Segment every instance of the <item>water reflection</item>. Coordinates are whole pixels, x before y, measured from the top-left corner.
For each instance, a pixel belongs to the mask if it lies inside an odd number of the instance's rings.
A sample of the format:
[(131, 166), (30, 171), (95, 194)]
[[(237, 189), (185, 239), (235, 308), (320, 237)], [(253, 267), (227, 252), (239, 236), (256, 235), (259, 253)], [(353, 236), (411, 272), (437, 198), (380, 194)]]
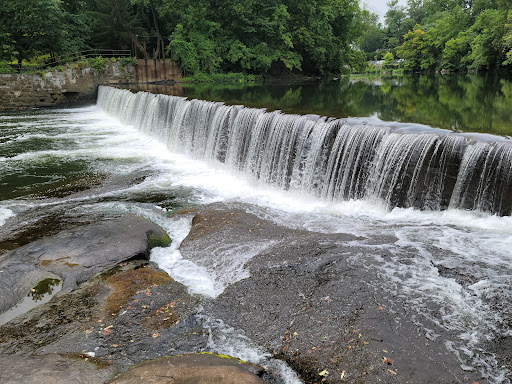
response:
[(47, 278), (38, 283), (29, 293), (28, 296), (32, 298), (32, 300), (37, 301), (42, 300), (46, 295), (50, 295), (54, 292), (54, 287), (60, 288), (61, 280), (57, 279)]
[(171, 94), (207, 100), (224, 101), (230, 104), (241, 104), (251, 107), (264, 107), (268, 109), (279, 109), (283, 112), (305, 114), (311, 113), (335, 117), (366, 117), (374, 115), (385, 121), (411, 122), (460, 131), (485, 132), (507, 136), (512, 135), (512, 81), (497, 76), (461, 75), (419, 75), (394, 78), (374, 77), (355, 79), (344, 78), (336, 81), (288, 83), (282, 82), (271, 82), (260, 85), (191, 85), (181, 86), (141, 85), (130, 88), (137, 90), (148, 90), (152, 92)]

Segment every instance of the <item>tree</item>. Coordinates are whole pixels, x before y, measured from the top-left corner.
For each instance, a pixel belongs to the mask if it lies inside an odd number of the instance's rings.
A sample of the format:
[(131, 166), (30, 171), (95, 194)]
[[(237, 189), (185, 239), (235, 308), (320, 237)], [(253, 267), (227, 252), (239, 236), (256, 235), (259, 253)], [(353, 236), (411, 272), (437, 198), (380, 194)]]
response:
[(426, 61), (424, 54), (428, 46), (426, 42), (427, 36), (425, 32), (422, 29), (420, 25), (416, 25), (413, 30), (408, 32), (404, 37), (404, 43), (398, 48), (397, 53), (399, 57), (405, 60), (404, 67), (408, 70), (416, 71), (429, 68), (430, 62)]
[(3, 46), (5, 47), (2, 52), (5, 58), (10, 59), (15, 56), (20, 66), (24, 59), (28, 59), (37, 54), (45, 54), (53, 52), (57, 49), (62, 41), (63, 34), (61, 29), (63, 17), (62, 11), (59, 7), (57, 0), (27, 0), (23, 1), (13, 0), (2, 0), (2, 5), (0, 15), (0, 36), (3, 36)]
[(471, 48), (471, 52), (469, 56), (470, 68), (477, 69), (488, 69), (495, 68), (506, 60), (503, 50), (503, 39), (505, 32), (506, 15), (498, 10), (494, 9), (487, 9), (479, 14), (475, 23), (471, 28), (477, 34), (470, 44)]
[(385, 46), (386, 36), (385, 32), (379, 23), (378, 19), (378, 15), (367, 10), (363, 9), (361, 12), (361, 22), (364, 28), (363, 32), (357, 40), (357, 44), (360, 49), (368, 53), (377, 51)]
[(358, 40), (358, 45), (360, 49), (366, 52), (374, 52), (384, 47), (386, 36), (385, 32), (377, 26), (369, 26), (366, 31)]
[(390, 68), (393, 66), (394, 62), (394, 56), (391, 52), (387, 52), (383, 57), (384, 62), (383, 64), (383, 68)]
[(388, 39), (388, 46), (390, 49), (394, 48), (399, 45), (403, 42), (403, 36), (408, 31), (404, 31), (402, 24), (406, 17), (406, 11), (405, 7), (398, 5), (398, 0), (391, 0), (387, 3), (388, 7), (388, 10), (385, 15), (385, 22), (387, 27), (386, 32)]
[(512, 63), (512, 10), (509, 10), (508, 13), (507, 18), (507, 22), (505, 25), (505, 31), (503, 39), (503, 43), (506, 56), (506, 60), (503, 63), (503, 65), (511, 65)]
[(351, 59), (357, 56), (353, 54), (353, 49), (352, 45), (355, 40), (362, 32), (361, 12), (357, 0), (284, 0), (283, 2), (290, 15), (290, 25), (292, 40), (295, 50), (302, 58), (302, 67), (305, 72), (318, 74), (339, 73), (343, 70), (344, 66), (351, 66)]
[(162, 4), (157, 7), (160, 19), (166, 21), (173, 31), (170, 44), (170, 50), (188, 73), (201, 72), (233, 71), (256, 72), (276, 72), (298, 70), (316, 74), (339, 73), (349, 67), (357, 66), (364, 63), (364, 54), (354, 48), (354, 41), (362, 31), (360, 9), (356, 0), (220, 0), (213, 1), (201, 0), (190, 2), (183, 0), (159, 0)]
[(441, 67), (450, 70), (460, 70), (466, 67), (467, 61), (467, 56), (471, 49), (470, 44), (476, 35), (470, 31), (464, 31), (459, 33), (456, 37), (452, 38), (446, 42), (443, 50)]
[(96, 48), (111, 49), (131, 49), (133, 40), (137, 35), (142, 36), (147, 34), (147, 30), (141, 26), (150, 24), (146, 16), (143, 12), (130, 4), (129, 0), (88, 0), (89, 8), (88, 16), (93, 30), (91, 45)]
[(410, 18), (415, 21), (416, 24), (422, 24), (427, 14), (425, 7), (423, 4), (423, 0), (408, 0), (408, 3), (407, 12)]
[(69, 55), (90, 48), (89, 44), (92, 34), (91, 20), (90, 19), (87, 10), (87, 4), (85, 1), (77, 0), (64, 0), (60, 2), (60, 7), (62, 11), (62, 37), (61, 42), (56, 52), (62, 55)]

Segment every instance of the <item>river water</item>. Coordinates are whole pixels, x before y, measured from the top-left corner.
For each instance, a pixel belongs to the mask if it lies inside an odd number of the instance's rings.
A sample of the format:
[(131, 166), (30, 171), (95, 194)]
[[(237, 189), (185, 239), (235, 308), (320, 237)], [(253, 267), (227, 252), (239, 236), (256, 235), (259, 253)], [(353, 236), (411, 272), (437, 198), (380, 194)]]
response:
[[(371, 238), (395, 236), (397, 240), (394, 244), (368, 246), (367, 255), (375, 258), (388, 285), (382, 288), (406, 298), (418, 324), (435, 324), (457, 335), (456, 339), (446, 343), (446, 348), (459, 357), (463, 368), (479, 370), (492, 383), (508, 383), (510, 372), (500, 366), (494, 353), (499, 346), (495, 341), (511, 337), (512, 225), (512, 218), (476, 209), (472, 210), (449, 207), (439, 210), (391, 205), (380, 199), (333, 199), (299, 188), (288, 190), (241, 170), (237, 171), (214, 158), (205, 159), (177, 146), (171, 148), (156, 135), (141, 128), (141, 123), (116, 117), (104, 102), (99, 106), (65, 109), (24, 111), (0, 114), (0, 250), (21, 246), (24, 240), (2, 241), (2, 234), (12, 233), (13, 228), (37, 228), (27, 232), (31, 240), (60, 227), (70, 227), (98, 217), (132, 213), (145, 217), (162, 226), (174, 240), (170, 248), (153, 250), (152, 257), (177, 280), (186, 284), (191, 292), (214, 297), (234, 281), (225, 276), (231, 272), (216, 268), (216, 264), (198, 266), (182, 257), (177, 247), (190, 229), (190, 219), (173, 219), (169, 213), (191, 206), (219, 202), (249, 211), (263, 218), (285, 226), (326, 233), (345, 233)], [(426, 336), (433, 339), (440, 337), (435, 331), (425, 328)], [(227, 347), (225, 342), (218, 350), (246, 356)], [(403, 259), (403, 250), (415, 253), (415, 258)], [(383, 250), (391, 257), (382, 258)]]

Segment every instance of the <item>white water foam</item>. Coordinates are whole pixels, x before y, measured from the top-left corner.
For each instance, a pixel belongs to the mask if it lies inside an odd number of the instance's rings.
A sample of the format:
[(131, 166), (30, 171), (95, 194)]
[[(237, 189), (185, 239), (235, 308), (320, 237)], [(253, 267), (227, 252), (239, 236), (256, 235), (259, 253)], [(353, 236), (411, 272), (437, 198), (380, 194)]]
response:
[(0, 226), (3, 226), (9, 218), (10, 218), (15, 216), (14, 212), (10, 209), (4, 207), (0, 207)]
[(167, 248), (154, 248), (151, 252), (151, 260), (157, 263), (161, 269), (165, 271), (177, 281), (185, 285), (191, 293), (204, 295), (210, 297), (215, 297), (217, 292), (214, 279), (206, 268), (200, 266), (189, 260), (185, 260), (178, 249), (181, 243), (188, 234), (190, 230), (192, 217), (189, 217), (181, 217), (174, 220), (165, 228), (172, 240), (171, 245)]
[(282, 361), (272, 358), (270, 353), (266, 352), (260, 347), (256, 345), (247, 337), (242, 333), (227, 325), (221, 320), (204, 317), (205, 325), (209, 332), (209, 337), (208, 348), (213, 352), (238, 358), (244, 361), (259, 365), (279, 378), (283, 380), (284, 384), (302, 384), (297, 375), (287, 364)]
[[(171, 154), (159, 148), (159, 160), (155, 166), (164, 171), (148, 183), (156, 183), (163, 187), (175, 185), (185, 186), (195, 191), (197, 201), (202, 203), (223, 202), (234, 204), (251, 204), (253, 213), (282, 225), (328, 233), (346, 233), (373, 238), (381, 236), (393, 236), (397, 238), (396, 243), (386, 246), (397, 254), (397, 258), (389, 262), (382, 262), (381, 269), (389, 276), (390, 290), (399, 284), (401, 293), (410, 299), (411, 307), (416, 307), (420, 315), (436, 323), (441, 327), (459, 332), (461, 342), (456, 345), (459, 350), (472, 349), (480, 340), (496, 337), (501, 320), (482, 300), (484, 294), (499, 289), (504, 277), (511, 275), (512, 255), (512, 218), (451, 209), (443, 212), (424, 211), (398, 208), (389, 211), (383, 206), (375, 203), (355, 200), (337, 203), (320, 200), (296, 193), (285, 192), (269, 186), (265, 187), (244, 176), (228, 172), (222, 165), (193, 160), (183, 155)], [(193, 276), (187, 283), (185, 277), (181, 280), (197, 293), (215, 296), (227, 285), (222, 280), (226, 272), (222, 262), (215, 262), (216, 258), (198, 263), (184, 260), (179, 251), (157, 250), (154, 256), (174, 276), (183, 274)], [(470, 357), (462, 352), (463, 363), (483, 367), (487, 377), (493, 377), (494, 382), (499, 383), (503, 372), (493, 365), (494, 357), (475, 353)], [(457, 266), (462, 274), (471, 273), (482, 280), (465, 288), (451, 278), (442, 277), (432, 263), (441, 264), (448, 268)], [(397, 262), (402, 248), (414, 249), (417, 255), (413, 262), (405, 265)], [(425, 310), (430, 300), (441, 307), (441, 317)], [(229, 254), (229, 245), (226, 245), (226, 260), (233, 259)], [(377, 247), (373, 247), (377, 251), (375, 258), (379, 260)], [(238, 255), (235, 249), (231, 255)]]

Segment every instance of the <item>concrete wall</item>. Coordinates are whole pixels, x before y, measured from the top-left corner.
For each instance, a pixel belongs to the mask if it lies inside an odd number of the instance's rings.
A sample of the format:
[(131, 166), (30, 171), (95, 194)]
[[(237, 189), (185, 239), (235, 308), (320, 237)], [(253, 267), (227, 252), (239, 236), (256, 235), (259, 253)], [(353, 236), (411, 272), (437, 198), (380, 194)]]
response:
[(0, 74), (0, 109), (15, 109), (30, 107), (40, 107), (63, 106), (95, 101), (98, 85), (120, 83), (134, 81), (134, 66), (122, 66), (119, 62), (109, 63), (104, 71), (99, 71), (89, 66), (81, 67), (77, 65), (72, 65), (60, 71), (56, 70), (42, 74)]
[(152, 59), (138, 59), (134, 74), (135, 82), (140, 83), (175, 81), (180, 79), (182, 77), (181, 70), (177, 63), (171, 59), (160, 60)]

